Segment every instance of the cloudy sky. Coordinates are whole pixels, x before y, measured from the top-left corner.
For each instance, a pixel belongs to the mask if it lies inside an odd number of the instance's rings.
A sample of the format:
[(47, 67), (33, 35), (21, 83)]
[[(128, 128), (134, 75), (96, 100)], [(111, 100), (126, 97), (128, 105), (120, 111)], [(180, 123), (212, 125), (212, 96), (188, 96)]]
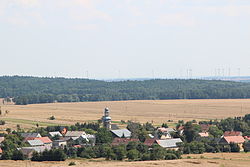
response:
[(189, 75), (196, 76), (227, 75), (250, 75), (250, 0), (244, 0), (0, 0), (0, 75), (60, 76), (69, 77), (113, 78), (159, 77), (164, 78), (185, 76)]

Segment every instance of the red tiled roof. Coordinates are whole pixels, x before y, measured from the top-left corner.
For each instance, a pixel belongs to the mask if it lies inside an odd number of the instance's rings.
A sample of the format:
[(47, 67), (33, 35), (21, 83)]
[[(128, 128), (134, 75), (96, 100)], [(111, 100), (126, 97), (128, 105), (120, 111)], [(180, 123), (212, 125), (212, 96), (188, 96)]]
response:
[(245, 139), (250, 140), (250, 136), (244, 136)]
[(224, 138), (227, 142), (228, 143), (244, 143), (245, 141), (245, 139), (241, 136), (224, 136)]
[(224, 131), (224, 136), (242, 136), (242, 132), (238, 131), (226, 131), (225, 133)]
[(156, 141), (156, 139), (146, 139), (144, 143), (144, 144), (148, 146), (152, 146)]
[(79, 145), (75, 145), (72, 147), (77, 148), (81, 148), (83, 146)]
[(120, 138), (114, 138), (113, 143), (112, 141), (112, 145), (128, 144), (128, 143), (133, 141), (137, 142), (138, 141), (139, 143), (139, 139), (134, 139)]
[(34, 137), (26, 137), (24, 140), (25, 142), (29, 140), (34, 140), (36, 138)]
[(33, 139), (35, 140), (39, 140), (43, 142), (44, 144), (48, 143), (52, 143), (52, 141), (47, 137), (41, 137)]

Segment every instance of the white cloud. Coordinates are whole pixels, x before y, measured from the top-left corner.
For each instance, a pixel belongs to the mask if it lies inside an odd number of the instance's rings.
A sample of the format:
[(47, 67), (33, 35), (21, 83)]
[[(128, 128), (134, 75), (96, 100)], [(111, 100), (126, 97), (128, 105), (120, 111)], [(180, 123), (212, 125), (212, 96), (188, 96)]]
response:
[(158, 18), (155, 23), (158, 24), (166, 26), (184, 26), (188, 27), (196, 25), (196, 23), (195, 19), (183, 13), (175, 13), (173, 14), (164, 14), (158, 17)]
[(75, 30), (81, 31), (82, 30), (97, 30), (98, 29), (98, 25), (94, 24), (84, 24), (80, 25), (72, 26), (72, 29)]

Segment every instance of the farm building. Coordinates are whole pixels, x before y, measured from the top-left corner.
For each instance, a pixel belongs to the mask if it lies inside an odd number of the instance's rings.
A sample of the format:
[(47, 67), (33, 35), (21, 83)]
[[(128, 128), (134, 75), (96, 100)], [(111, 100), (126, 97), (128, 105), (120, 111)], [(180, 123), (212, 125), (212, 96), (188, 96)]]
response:
[(63, 147), (67, 146), (67, 141), (63, 140), (54, 140), (52, 143), (52, 147), (55, 148), (65, 148)]
[(56, 132), (49, 132), (49, 136), (52, 137), (53, 137), (57, 136), (62, 137), (62, 134), (58, 131), (54, 131)]
[(178, 149), (177, 143), (182, 143), (182, 140), (179, 138), (173, 138), (175, 139), (160, 140), (156, 140), (156, 143), (160, 145), (162, 147), (168, 149)]
[(135, 139), (123, 138), (114, 138), (113, 143), (112, 141), (112, 145), (126, 145), (130, 142), (139, 142), (139, 139)]
[(131, 136), (131, 132), (127, 129), (119, 129), (117, 130), (111, 130), (112, 134), (116, 137), (121, 138), (130, 138)]
[(242, 132), (238, 131), (225, 131), (224, 134), (224, 136), (242, 136)]
[(32, 137), (30, 138), (34, 137), (32, 138), (39, 137), (43, 137), (38, 133), (21, 133), (21, 135), (23, 138), (27, 138)]

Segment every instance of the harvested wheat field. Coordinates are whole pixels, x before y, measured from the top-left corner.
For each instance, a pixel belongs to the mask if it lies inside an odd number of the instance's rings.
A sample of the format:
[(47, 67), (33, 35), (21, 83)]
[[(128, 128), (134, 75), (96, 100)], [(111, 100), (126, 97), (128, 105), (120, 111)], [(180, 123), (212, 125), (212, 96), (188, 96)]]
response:
[(64, 162), (42, 162), (20, 161), (12, 161), (0, 160), (0, 166), (3, 167), (66, 167), (71, 162), (75, 162), (76, 167), (107, 167), (151, 167), (155, 166), (160, 167), (184, 167), (182, 166), (189, 167), (244, 167), (249, 167), (250, 161), (250, 153), (219, 153), (215, 154), (211, 153), (202, 154), (202, 160), (200, 155), (188, 155), (192, 158), (187, 160), (184, 154), (183, 159), (177, 160), (155, 161), (125, 162), (115, 161), (93, 160), (90, 161), (86, 160), (68, 160)]
[[(179, 120), (192, 120), (194, 119), (199, 120), (220, 119), (229, 117), (242, 116), (250, 112), (250, 99), (229, 99), (209, 100), (205, 100), (172, 100), (126, 101), (91, 102), (67, 103), (31, 104), (33, 105), (2, 105), (2, 112), (8, 110), (9, 114), (2, 114), (1, 118), (7, 122), (6, 127), (15, 127), (18, 123), (24, 128), (28, 128), (36, 125), (37, 121), (41, 127), (42, 126), (61, 124), (73, 124), (77, 122), (92, 121), (98, 120), (103, 114), (103, 110), (106, 106), (110, 108), (112, 120), (116, 121), (125, 120), (130, 120), (142, 122), (152, 122), (157, 125), (167, 121), (168, 120), (172, 120), (175, 122)], [(48, 118), (53, 115), (57, 118), (54, 120), (49, 120)]]

